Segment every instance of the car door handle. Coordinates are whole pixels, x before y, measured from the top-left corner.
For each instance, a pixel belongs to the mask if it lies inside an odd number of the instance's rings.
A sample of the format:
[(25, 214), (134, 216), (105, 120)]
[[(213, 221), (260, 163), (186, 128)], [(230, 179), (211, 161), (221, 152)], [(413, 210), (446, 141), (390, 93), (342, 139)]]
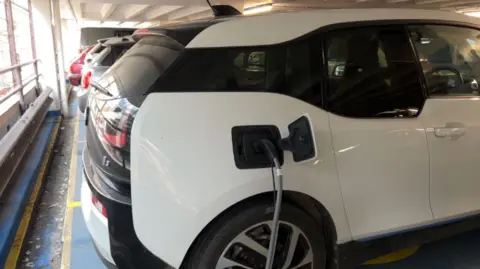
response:
[(445, 127), (442, 127), (434, 128), (434, 132), (436, 137), (439, 138), (448, 138), (452, 140), (456, 140), (465, 135), (466, 133), (466, 129), (464, 124), (462, 123), (454, 122), (450, 122), (445, 125)]

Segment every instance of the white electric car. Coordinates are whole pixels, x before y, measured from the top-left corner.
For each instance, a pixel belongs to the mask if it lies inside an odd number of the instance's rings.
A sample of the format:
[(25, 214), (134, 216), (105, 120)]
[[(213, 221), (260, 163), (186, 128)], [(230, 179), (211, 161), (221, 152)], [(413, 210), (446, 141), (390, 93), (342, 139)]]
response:
[(283, 164), (284, 184), (278, 239), (273, 269), (321, 269), (353, 266), (377, 255), (410, 245), (480, 227), (480, 127), (480, 20), (451, 12), (395, 9), (346, 10), (316, 10), (245, 17), (235, 16), (180, 24), (160, 29), (141, 30), (133, 35), (137, 43), (97, 81), (91, 81), (95, 91), (88, 108), (87, 146), (84, 152), (83, 210), (87, 224), (99, 253), (109, 266), (123, 268), (248, 269), (265, 268), (274, 208), (271, 166), (254, 147), (255, 137), (251, 131), (276, 143), (291, 133), (291, 123), (303, 116), (309, 121), (313, 135), (309, 158), (296, 159), (290, 151), (276, 152)]

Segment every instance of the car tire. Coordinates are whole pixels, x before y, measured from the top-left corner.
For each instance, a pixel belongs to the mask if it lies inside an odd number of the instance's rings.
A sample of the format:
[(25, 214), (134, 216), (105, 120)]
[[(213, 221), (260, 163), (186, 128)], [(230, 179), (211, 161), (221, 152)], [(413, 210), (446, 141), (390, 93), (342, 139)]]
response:
[[(220, 259), (238, 251), (237, 246), (232, 245), (232, 241), (242, 234), (247, 234), (245, 231), (262, 223), (271, 221), (273, 218), (274, 207), (272, 202), (251, 202), (251, 201), (233, 207), (219, 217), (210, 225), (202, 233), (189, 253), (181, 268), (186, 269), (223, 269), (223, 265), (218, 267)], [(325, 241), (322, 228), (307, 213), (293, 205), (283, 202), (280, 218), (281, 225), (279, 235), (275, 262), (285, 263), (288, 255), (284, 252), (286, 247), (282, 249), (281, 244), (288, 245), (290, 241), (291, 235), (282, 238), (282, 234), (294, 229), (299, 228), (304, 235), (304, 239), (298, 239), (297, 247), (304, 249), (306, 239), (313, 254), (312, 260), (313, 264), (310, 266), (297, 268), (308, 268), (322, 269), (326, 268), (326, 250)], [(292, 257), (289, 268), (296, 268), (302, 261), (306, 262), (306, 255), (302, 256), (295, 254), (295, 258)], [(241, 265), (246, 265), (249, 261), (242, 260)], [(254, 268), (265, 268), (262, 266), (258, 267), (259, 262), (255, 264)], [(262, 240), (263, 246), (268, 246), (268, 239), (266, 244)], [(237, 248), (226, 250), (228, 246)], [(274, 268), (279, 268), (278, 264), (274, 263)], [(263, 255), (259, 261), (264, 263)], [(293, 263), (296, 258), (298, 264)], [(248, 253), (249, 248), (244, 251)], [(238, 261), (236, 256), (234, 260)], [(244, 268), (248, 268), (252, 265), (250, 265)], [(258, 233), (255, 229), (253, 232)], [(298, 249), (293, 252), (297, 253)], [(234, 256), (227, 256), (230, 258)]]

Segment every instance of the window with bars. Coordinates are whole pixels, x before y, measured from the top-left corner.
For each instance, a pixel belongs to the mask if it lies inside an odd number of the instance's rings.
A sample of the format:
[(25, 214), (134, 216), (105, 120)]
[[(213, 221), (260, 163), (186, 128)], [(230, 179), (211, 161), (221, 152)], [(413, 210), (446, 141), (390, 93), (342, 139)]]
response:
[[(5, 68), (11, 66), (9, 50), (8, 36), (4, 2), (0, 0), (0, 69)], [(8, 73), (0, 74), (0, 98), (7, 93), (9, 89), (13, 86), (13, 78), (11, 72), (6, 72)]]
[[(14, 30), (16, 50), (17, 62), (20, 63), (27, 62), (33, 60), (30, 27), (28, 7), (28, 0), (12, 0), (12, 12), (13, 16)], [(29, 65), (22, 67), (21, 75), (23, 80), (27, 79), (34, 75), (34, 70), (33, 65)]]
[[(16, 62), (19, 63), (27, 62), (33, 60), (29, 15), (28, 6), (28, 0), (11, 0), (11, 5), (13, 21), (14, 34), (16, 49)], [(6, 15), (5, 4), (4, 0), (0, 0), (0, 69), (8, 67), (13, 64), (11, 60)], [(13, 86), (13, 72), (7, 72), (0, 75), (0, 100)], [(23, 80), (28, 79), (34, 75), (34, 68), (32, 64), (22, 67), (21, 74)]]

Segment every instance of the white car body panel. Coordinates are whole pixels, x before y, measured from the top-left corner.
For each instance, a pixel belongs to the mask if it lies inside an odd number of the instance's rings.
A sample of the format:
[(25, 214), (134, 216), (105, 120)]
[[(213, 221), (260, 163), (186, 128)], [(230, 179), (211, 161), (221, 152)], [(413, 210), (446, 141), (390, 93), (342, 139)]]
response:
[[(287, 125), (305, 113), (310, 118), (314, 130), (317, 158), (304, 163), (294, 163), (290, 153), (286, 152), (284, 166), (285, 190), (301, 192), (310, 196), (324, 205), (334, 221), (339, 244), (353, 240), (363, 240), (433, 224), (478, 212), (480, 201), (479, 165), (480, 127), (478, 98), (428, 98), (417, 118), (354, 119), (335, 115), (297, 99), (279, 94), (258, 92), (223, 92), (193, 93), (150, 93), (136, 115), (131, 135), (131, 191), (134, 228), (141, 242), (154, 254), (175, 268), (179, 268), (189, 248), (204, 228), (221, 213), (236, 203), (258, 194), (272, 191), (271, 169), (238, 169), (233, 160), (231, 127), (245, 125), (276, 125), (284, 137), (288, 134)], [(395, 9), (353, 10), (316, 10), (303, 12), (265, 15), (228, 20), (211, 26), (201, 32), (188, 44), (187, 48), (200, 48), (260, 46), (282, 43), (302, 36), (324, 26), (361, 21), (424, 19), (480, 25), (480, 20), (451, 12)]]
[(187, 46), (187, 48), (209, 48), (247, 46), (260, 46), (276, 44), (289, 41), (305, 35), (322, 27), (334, 24), (354, 22), (384, 20), (413, 20), (411, 19), (437, 20), (475, 24), (480, 24), (480, 19), (452, 12), (431, 10), (411, 9), (322, 9), (305, 11), (290, 13), (277, 13), (254, 16), (249, 16), (223, 22), (210, 26), (196, 36)]
[(87, 228), (98, 251), (106, 260), (112, 264), (115, 264), (110, 251), (110, 240), (108, 228), (108, 222), (107, 218), (102, 215), (97, 208), (93, 205), (92, 200), (92, 193), (86, 181), (85, 176), (83, 176), (82, 181), (81, 189), (81, 193), (82, 211)]
[(433, 221), (429, 198), (429, 160), (427, 143), (425, 131), (418, 119), (358, 119), (341, 117), (331, 114), (331, 126), (340, 181), (347, 214), (353, 239), (358, 239), (394, 231), (410, 225), (419, 225)]
[[(427, 128), (427, 137), (429, 142), (431, 170), (431, 199), (432, 209), (435, 219), (442, 220), (476, 213), (480, 208), (480, 182), (479, 178), (480, 172), (480, 122), (479, 118), (480, 112), (480, 98), (466, 97), (464, 98), (431, 98), (427, 100), (419, 118)], [(463, 124), (465, 128), (448, 128), (443, 130), (439, 129), (445, 127), (449, 123), (456, 123)], [(447, 133), (435, 135), (435, 128), (439, 131)], [(448, 137), (450, 131), (454, 136)], [(459, 137), (454, 137), (456, 131)]]
[(131, 153), (132, 202), (134, 227), (139, 238), (150, 251), (172, 266), (178, 268), (191, 244), (208, 223), (229, 207), (249, 197), (262, 193), (272, 191), (272, 177), (270, 169), (257, 169), (241, 170), (236, 167), (232, 151), (232, 141), (231, 130), (233, 126), (274, 124), (279, 128), (283, 137), (288, 134), (287, 125), (304, 114), (308, 114), (313, 124), (317, 149), (317, 159), (302, 164), (294, 163), (290, 153), (285, 154), (284, 174), (285, 190), (297, 191), (311, 196), (321, 202), (330, 213), (336, 226), (339, 243), (350, 241), (351, 237), (342, 200), (330, 130), (328, 113), (304, 102), (287, 96), (268, 93), (154, 93), (149, 95), (136, 116), (132, 132)]

